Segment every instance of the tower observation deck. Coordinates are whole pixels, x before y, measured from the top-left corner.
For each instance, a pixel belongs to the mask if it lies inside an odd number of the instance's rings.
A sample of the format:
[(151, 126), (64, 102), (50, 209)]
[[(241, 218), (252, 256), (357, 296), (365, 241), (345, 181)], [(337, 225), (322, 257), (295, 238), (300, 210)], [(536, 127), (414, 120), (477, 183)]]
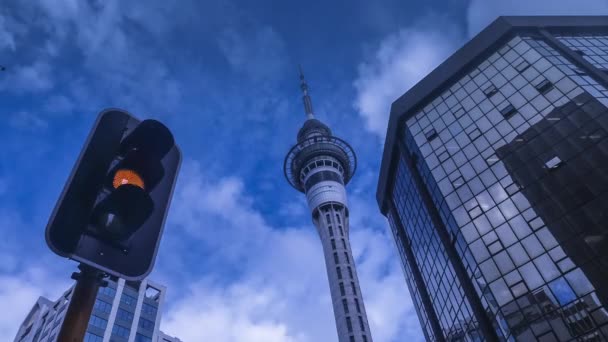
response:
[(284, 162), (284, 171), (286, 179), (297, 190), (305, 194), (311, 213), (322, 243), (330, 289), (339, 342), (373, 342), (352, 254), (349, 238), (349, 212), (345, 187), (355, 173), (357, 161), (354, 151), (348, 143), (341, 139), (332, 135), (330, 128), (314, 117), (311, 99), (308, 92), (308, 86), (300, 70), (301, 86), (305, 112), (307, 118), (297, 135), (297, 142), (288, 153)]

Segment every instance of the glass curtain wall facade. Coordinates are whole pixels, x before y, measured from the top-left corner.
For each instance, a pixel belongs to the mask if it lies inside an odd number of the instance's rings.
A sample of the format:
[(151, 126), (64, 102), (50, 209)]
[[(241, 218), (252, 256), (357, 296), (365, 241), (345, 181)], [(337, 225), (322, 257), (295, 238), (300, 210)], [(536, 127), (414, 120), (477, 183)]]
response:
[(390, 185), (387, 215), (403, 262), (408, 285), (427, 339), (439, 341), (608, 341), (608, 92), (603, 76), (608, 66), (608, 34), (576, 30), (576, 34), (527, 29), (513, 34), (486, 54), (400, 124), (396, 142), (398, 155)]
[[(141, 282), (127, 282), (122, 279), (109, 279), (107, 287), (100, 288), (89, 321), (84, 342), (156, 342), (160, 336), (169, 337), (159, 332), (160, 318), (160, 313), (166, 290), (164, 286), (145, 280)], [(14, 341), (33, 342), (55, 342), (71, 298), (73, 287), (63, 294), (59, 300), (52, 302), (45, 298), (41, 297), (32, 310), (21, 327)], [(40, 303), (49, 303), (44, 305)]]

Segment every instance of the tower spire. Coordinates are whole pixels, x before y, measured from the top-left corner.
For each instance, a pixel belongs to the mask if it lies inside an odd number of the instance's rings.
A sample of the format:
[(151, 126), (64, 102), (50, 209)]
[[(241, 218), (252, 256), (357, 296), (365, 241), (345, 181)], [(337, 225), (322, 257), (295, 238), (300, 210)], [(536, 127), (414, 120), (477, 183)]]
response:
[(306, 81), (304, 77), (303, 71), (301, 65), (299, 65), (300, 81), (300, 85), (303, 95), (303, 100), (305, 112), (307, 119), (313, 119), (314, 117), (312, 102), (310, 97), (308, 93), (308, 86)]

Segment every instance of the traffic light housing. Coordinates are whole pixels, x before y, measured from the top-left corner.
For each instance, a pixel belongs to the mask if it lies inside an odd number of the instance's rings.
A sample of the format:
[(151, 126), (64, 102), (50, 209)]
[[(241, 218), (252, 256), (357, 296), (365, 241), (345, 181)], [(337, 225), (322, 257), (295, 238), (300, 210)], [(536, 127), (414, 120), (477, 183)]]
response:
[(107, 273), (129, 280), (141, 280), (152, 270), (170, 201), (181, 161), (181, 152), (175, 143), (171, 132), (160, 122), (153, 120), (140, 121), (124, 111), (113, 108), (100, 112), (50, 218), (46, 231), (46, 243), (57, 254), (91, 266)]

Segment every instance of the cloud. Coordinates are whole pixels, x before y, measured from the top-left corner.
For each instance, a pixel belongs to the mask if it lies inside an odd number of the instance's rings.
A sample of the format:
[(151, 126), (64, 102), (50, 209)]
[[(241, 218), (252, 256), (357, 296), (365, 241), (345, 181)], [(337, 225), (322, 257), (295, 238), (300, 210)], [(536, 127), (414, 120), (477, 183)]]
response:
[[(92, 112), (108, 106), (125, 107), (134, 112), (172, 113), (181, 101), (182, 86), (170, 69), (169, 62), (165, 57), (165, 42), (158, 32), (144, 30), (149, 24), (143, 25), (138, 21), (145, 20), (141, 11), (121, 1), (112, 0), (103, 2), (60, 1), (38, 0), (23, 6), (8, 6), (7, 14), (0, 13), (0, 50), (4, 41), (4, 47), (13, 48), (16, 42), (25, 41), (30, 42), (3, 62), (7, 64), (7, 70), (0, 80), (0, 90), (9, 90), (15, 92), (47, 92), (55, 89), (66, 101), (51, 103), (49, 109), (58, 108)], [(164, 25), (158, 21), (159, 27)]]
[[(92, 113), (107, 105), (124, 106), (133, 112), (148, 116), (179, 109), (185, 111), (194, 103), (196, 113), (181, 117), (181, 125), (202, 128), (189, 148), (183, 145), (185, 153), (209, 153), (207, 163), (186, 162), (181, 173), (155, 272), (151, 277), (168, 286), (167, 310), (162, 322), (163, 329), (188, 341), (211, 340), (220, 342), (249, 340), (278, 341), (337, 341), (321, 245), (302, 196), (274, 177), (277, 165), (268, 161), (287, 149), (274, 138), (286, 132), (280, 128), (290, 109), (283, 93), (275, 86), (252, 90), (246, 86), (263, 84), (282, 77), (289, 58), (284, 41), (278, 31), (267, 25), (243, 27), (241, 21), (229, 27), (211, 13), (203, 24), (198, 15), (205, 12), (180, 4), (189, 17), (177, 16), (165, 1), (154, 1), (154, 6), (133, 6), (121, 1), (92, 2), (40, 0), (19, 8), (17, 18), (27, 23), (25, 31), (10, 30), (20, 55), (27, 55), (15, 65), (33, 66), (45, 62), (53, 72), (48, 77), (48, 87), (30, 87), (37, 82), (24, 83), (31, 89), (40, 89), (33, 108), (12, 111), (35, 123), (34, 112), (43, 120), (51, 117), (78, 125), (82, 123), (74, 118), (59, 118), (57, 113), (82, 112)], [(371, 191), (367, 190), (351, 198), (351, 204), (362, 210), (352, 216), (353, 248), (356, 252), (363, 292), (376, 342), (396, 341), (412, 332), (420, 336), (419, 328), (409, 329), (415, 315), (384, 218), (379, 215), (372, 197), (361, 199)], [(54, 279), (42, 279), (39, 285), (19, 271), (19, 252), (10, 252), (6, 275), (33, 294), (45, 293), (41, 286)], [(53, 123), (48, 133), (58, 142), (48, 145), (62, 158), (62, 135), (73, 136), (73, 125), (59, 132)], [(197, 49), (209, 41), (226, 59), (224, 69), (215, 70), (215, 55)], [(207, 80), (200, 77), (203, 66), (221, 74), (221, 79), (208, 85), (209, 91), (198, 91)], [(294, 201), (268, 210), (283, 194), (283, 189), (289, 189)], [(209, 131), (236, 142), (206, 146), (209, 141), (225, 141), (208, 135)], [(226, 76), (226, 65), (230, 68), (243, 84), (236, 84)], [(215, 20), (223, 23), (207, 32), (199, 26)], [(223, 153), (221, 145), (239, 147), (237, 154)], [(239, 176), (214, 171), (228, 169), (227, 165), (234, 166)], [(181, 27), (183, 35), (176, 35), (167, 19)], [(245, 178), (255, 172), (266, 184)], [(28, 310), (35, 300), (27, 298), (20, 304)], [(36, 205), (47, 206), (50, 202), (36, 197)], [(263, 186), (266, 194), (273, 188), (272, 198), (260, 195)], [(261, 143), (271, 157), (259, 153)], [(225, 88), (221, 83), (227, 80), (231, 84)], [(234, 335), (239, 329), (247, 335)], [(190, 99), (181, 94), (189, 90)], [(23, 208), (29, 215), (34, 209)]]
[(371, 57), (359, 64), (357, 78), (354, 83), (356, 90), (356, 97), (354, 101), (354, 106), (366, 123), (366, 128), (383, 139), (386, 131), (391, 104), (442, 62), (462, 44), (464, 38), (460, 35), (461, 30), (446, 17), (433, 15), (420, 22), (390, 35), (381, 41)]
[(212, 284), (208, 284), (203, 281), (191, 285), (189, 294), (176, 303), (173, 308), (163, 321), (163, 329), (178, 332), (180, 338), (186, 341), (241, 341), (245, 340), (253, 342), (290, 342), (303, 341), (303, 338), (291, 335), (286, 325), (275, 318), (287, 299), (269, 288), (261, 288), (252, 284), (233, 284), (226, 288)]
[[(162, 322), (162, 329), (185, 340), (211, 340), (219, 342), (254, 341), (309, 342), (318, 341), (336, 341), (337, 337), (321, 246), (317, 232), (309, 220), (302, 222), (303, 227), (274, 227), (255, 208), (256, 199), (248, 193), (241, 179), (227, 175), (216, 177), (206, 174), (198, 163), (190, 161), (185, 163), (175, 196), (171, 215), (159, 256), (159, 267), (153, 277), (166, 281), (169, 289), (168, 311)], [(374, 227), (364, 224), (374, 211), (370, 201), (354, 198), (353, 205), (364, 211), (356, 214), (353, 208), (351, 234), (363, 293), (374, 340), (378, 342), (395, 341), (409, 335), (414, 340), (420, 340), (420, 332), (395, 251), (386, 226)], [(185, 284), (179, 277), (181, 267), (187, 267), (193, 259), (197, 261), (200, 274), (190, 276)], [(171, 252), (174, 245), (185, 251), (178, 255)], [(166, 258), (167, 254), (172, 254), (173, 259)]]
[(0, 313), (0, 336), (9, 337), (15, 336), (20, 325), (23, 321), (29, 311), (40, 296), (46, 296), (53, 301), (72, 284), (68, 273), (64, 274), (57, 274), (55, 269), (49, 269), (47, 265), (40, 263), (31, 263), (30, 266), (19, 272), (14, 274), (6, 274), (0, 271), (0, 302), (6, 309)]
[(2, 49), (7, 49), (13, 51), (17, 48), (16, 47), (14, 36), (9, 30), (7, 27), (7, 19), (4, 17), (0, 15), (0, 51), (4, 50)]
[(499, 16), (512, 15), (597, 15), (608, 14), (608, 1), (604, 0), (580, 0), (576, 1), (568, 0), (549, 0), (545, 1), (537, 0), (512, 0), (508, 1), (496, 0), (471, 0), (467, 10), (468, 34), (470, 38), (479, 32), (493, 21)]
[[(425, 19), (388, 36), (379, 43), (374, 54), (359, 64), (357, 78), (354, 83), (357, 93), (354, 106), (366, 123), (366, 128), (383, 139), (386, 131), (391, 104), (442, 62), (465, 42), (465, 38), (460, 27), (446, 17), (431, 15)], [(608, 2), (604, 0), (586, 0), (576, 1), (566, 0), (544, 1), (515, 0), (511, 1), (487, 0), (471, 0), (466, 13), (468, 37), (472, 37), (501, 15), (595, 15), (608, 14)]]
[(54, 95), (49, 97), (44, 106), (45, 110), (52, 113), (56, 113), (67, 114), (71, 113), (74, 109), (74, 104), (72, 100), (66, 96), (62, 95)]
[(46, 121), (39, 116), (30, 112), (24, 111), (20, 111), (10, 115), (8, 120), (11, 127), (23, 130), (35, 131), (47, 128), (48, 124)]
[(2, 78), (0, 78), (0, 90), (4, 90), (16, 93), (33, 92), (42, 92), (52, 89), (54, 85), (51, 75), (51, 69), (48, 63), (40, 61), (37, 61), (31, 64), (6, 66), (7, 68), (2, 74)]
[(239, 30), (232, 28), (224, 30), (218, 39), (220, 49), (231, 66), (237, 72), (246, 75), (252, 79), (257, 81), (266, 80), (274, 80), (281, 77), (286, 66), (287, 60), (287, 56), (284, 42), (277, 32), (273, 28), (266, 26), (244, 30)]
[(0, 207), (0, 226), (3, 230), (3, 236), (0, 240), (0, 303), (7, 309), (0, 312), (0, 336), (12, 338), (39, 296), (46, 296), (53, 301), (59, 294), (66, 290), (71, 283), (69, 270), (73, 268), (73, 263), (57, 263), (54, 256), (47, 252), (38, 250), (36, 245), (39, 241), (35, 241), (29, 236), (23, 236), (18, 233), (26, 231), (28, 223), (23, 220), (16, 211)]
[[(374, 341), (419, 341), (423, 340), (419, 323), (410, 298), (398, 258), (395, 254), (395, 244), (385, 223), (382, 231), (368, 229), (352, 229), (351, 234), (352, 245), (359, 247), (355, 251), (355, 258), (359, 264), (358, 271), (361, 282), (367, 285), (363, 294), (370, 323), (372, 330)], [(361, 225), (352, 225), (357, 228), (366, 227)]]

